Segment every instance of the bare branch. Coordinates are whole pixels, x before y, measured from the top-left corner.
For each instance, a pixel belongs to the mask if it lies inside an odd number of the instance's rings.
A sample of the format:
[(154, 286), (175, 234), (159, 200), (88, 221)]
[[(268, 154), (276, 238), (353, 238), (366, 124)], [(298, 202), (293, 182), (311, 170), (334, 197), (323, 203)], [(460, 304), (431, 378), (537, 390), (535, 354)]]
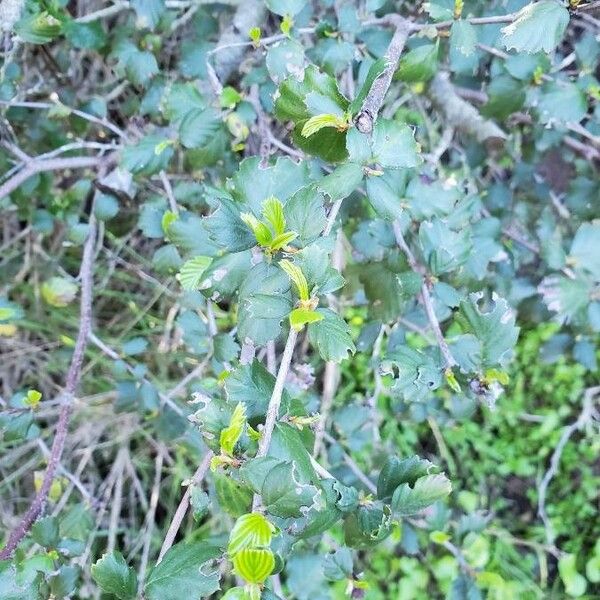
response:
[(192, 485), (199, 485), (203, 480), (209, 470), (210, 462), (213, 456), (212, 451), (208, 451), (192, 478), (190, 484), (187, 488), (169, 526), (160, 551), (157, 563), (160, 563), (166, 553), (172, 546), (190, 504), (191, 489)]
[(71, 169), (96, 168), (102, 165), (107, 165), (116, 159), (115, 153), (106, 156), (58, 158), (36, 161), (35, 159), (0, 186), (0, 200), (10, 194), (28, 179), (38, 173), (52, 171), (57, 171)]
[(94, 250), (97, 228), (95, 218), (92, 213), (90, 217), (88, 237), (84, 245), (80, 274), (81, 278), (81, 292), (79, 329), (67, 376), (54, 440), (52, 445), (51, 452), (41, 486), (32, 503), (19, 524), (11, 533), (5, 546), (0, 553), (0, 560), (9, 559), (18, 545), (27, 534), (36, 520), (44, 511), (50, 489), (59, 466), (66, 439), (70, 417), (73, 409), (73, 399), (79, 383), (84, 356), (92, 321), (93, 273)]

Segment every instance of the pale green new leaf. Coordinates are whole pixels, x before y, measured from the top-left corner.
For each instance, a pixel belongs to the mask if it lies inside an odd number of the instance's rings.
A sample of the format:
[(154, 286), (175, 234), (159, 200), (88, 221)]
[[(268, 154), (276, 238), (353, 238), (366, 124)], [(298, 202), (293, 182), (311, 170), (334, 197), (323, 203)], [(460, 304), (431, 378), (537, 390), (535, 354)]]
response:
[(178, 278), (183, 289), (187, 291), (196, 290), (201, 282), (203, 275), (212, 262), (212, 258), (204, 256), (199, 256), (186, 261), (183, 266), (182, 266), (178, 275)]
[(283, 210), (283, 204), (278, 199), (272, 196), (265, 200), (263, 207), (263, 216), (268, 223), (272, 226), (275, 237), (279, 236), (285, 232), (286, 223)]
[(261, 549), (245, 548), (238, 552), (232, 559), (234, 569), (238, 575), (248, 583), (257, 584), (262, 584), (272, 572), (275, 566), (275, 560), (273, 552), (268, 549)]
[(220, 443), (221, 451), (227, 455), (232, 456), (234, 451), (235, 446), (242, 434), (246, 423), (246, 409), (244, 404), (240, 402), (236, 406), (230, 419), (229, 426), (221, 431), (220, 438)]
[(338, 129), (340, 131), (345, 131), (348, 127), (348, 123), (346, 119), (342, 118), (338, 115), (332, 114), (321, 114), (312, 117), (306, 121), (302, 128), (301, 133), (302, 137), (309, 137), (323, 128), (330, 127)]
[(301, 300), (305, 301), (309, 301), (309, 293), (308, 284), (306, 278), (299, 267), (287, 259), (279, 261), (279, 266), (285, 271), (295, 286), (298, 294)]
[(262, 513), (254, 512), (239, 517), (236, 521), (230, 533), (227, 551), (230, 558), (234, 557), (240, 550), (247, 548), (267, 548), (270, 546), (273, 534), (278, 530)]
[(305, 325), (317, 322), (324, 318), (322, 314), (310, 309), (302, 308), (296, 308), (290, 313), (289, 318), (290, 326), (297, 331), (301, 331)]

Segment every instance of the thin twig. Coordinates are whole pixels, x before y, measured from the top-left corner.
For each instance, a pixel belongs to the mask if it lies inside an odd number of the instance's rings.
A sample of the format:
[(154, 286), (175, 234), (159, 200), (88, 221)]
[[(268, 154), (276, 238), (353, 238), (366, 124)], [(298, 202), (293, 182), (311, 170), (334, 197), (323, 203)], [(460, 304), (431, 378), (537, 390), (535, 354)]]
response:
[[(440, 325), (434, 310), (431, 295), (426, 281), (423, 281), (420, 294), (421, 300), (438, 345), (443, 357), (446, 369), (451, 369), (457, 364), (442, 333)], [(412, 270), (418, 273), (424, 274), (424, 268), (419, 264), (403, 236), (400, 224), (396, 221), (393, 225), (394, 234), (398, 245), (405, 255)]]
[(165, 171), (161, 170), (159, 174), (162, 183), (166, 193), (168, 199), (170, 210), (176, 215), (180, 214), (179, 213), (177, 202), (174, 195), (173, 190), (167, 175)]
[(208, 451), (192, 478), (190, 484), (187, 488), (175, 512), (166, 534), (156, 563), (160, 563), (167, 551), (171, 548), (173, 544), (182, 522), (187, 512), (190, 503), (191, 489), (192, 485), (198, 485), (202, 482), (208, 471), (213, 454), (212, 451)]
[(41, 486), (32, 503), (19, 524), (11, 533), (5, 546), (0, 553), (0, 560), (9, 559), (21, 540), (26, 536), (36, 519), (43, 513), (47, 500), (63, 451), (66, 439), (70, 417), (73, 409), (74, 396), (79, 383), (83, 361), (92, 319), (93, 275), (93, 268), (94, 248), (96, 236), (96, 222), (92, 212), (90, 217), (88, 236), (84, 245), (80, 272), (81, 280), (81, 293), (79, 329), (67, 376), (55, 437), (52, 446), (50, 456)]
[(574, 432), (582, 429), (590, 421), (593, 416), (593, 400), (600, 392), (600, 386), (586, 389), (583, 398), (583, 407), (577, 419), (572, 423), (564, 428), (558, 443), (551, 457), (550, 465), (538, 487), (538, 514), (544, 524), (548, 544), (553, 544), (554, 538), (552, 527), (546, 512), (546, 495), (548, 487), (554, 476), (557, 474), (562, 454), (567, 443)]
[(146, 518), (146, 530), (144, 536), (144, 541), (141, 560), (138, 572), (138, 595), (141, 597), (143, 589), (153, 530), (155, 525), (155, 516), (159, 498), (161, 478), (162, 478), (163, 452), (158, 452), (155, 459), (155, 475), (150, 500), (150, 506)]
[(52, 171), (57, 171), (69, 169), (76, 169), (92, 167), (98, 167), (103, 164), (106, 165), (117, 157), (113, 154), (102, 157), (80, 157), (58, 158), (38, 161), (34, 160), (0, 186), (0, 200), (10, 194), (29, 178), (38, 173)]

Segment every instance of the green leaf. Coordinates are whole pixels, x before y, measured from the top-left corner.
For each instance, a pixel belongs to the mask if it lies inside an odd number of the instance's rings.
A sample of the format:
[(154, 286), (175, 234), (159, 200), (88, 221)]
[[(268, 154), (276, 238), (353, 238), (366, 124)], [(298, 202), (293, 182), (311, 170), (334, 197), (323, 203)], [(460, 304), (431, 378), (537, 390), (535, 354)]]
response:
[(569, 21), (569, 12), (559, 0), (541, 0), (537, 2), (532, 2), (521, 9), (514, 21), (502, 29), (503, 36), (502, 41), (507, 49), (513, 49), (519, 52), (536, 53), (542, 51), (548, 53), (552, 52), (561, 41)]
[(41, 577), (40, 573), (33, 569), (23, 569), (17, 570), (14, 561), (4, 560), (0, 562), (0, 600), (39, 600), (40, 596), (39, 591), (39, 586)]
[(268, 549), (256, 549), (246, 548), (236, 553), (232, 560), (235, 572), (248, 583), (258, 584), (262, 584), (274, 570), (275, 566), (275, 560), (273, 552)]
[(385, 168), (399, 168), (414, 167), (420, 164), (421, 160), (419, 156), (420, 147), (415, 141), (413, 131), (408, 125), (382, 119), (378, 119), (372, 134), (372, 148), (373, 156), (377, 164)]
[(358, 164), (350, 162), (346, 162), (337, 167), (334, 171), (325, 177), (318, 183), (317, 188), (321, 191), (329, 196), (332, 201), (345, 198), (351, 194), (360, 184), (364, 176), (364, 172), (362, 166)]
[(222, 430), (220, 436), (220, 443), (221, 451), (229, 456), (233, 456), (235, 446), (242, 434), (246, 423), (246, 412), (245, 405), (240, 402), (236, 406), (231, 417), (228, 427)]
[(108, 554), (104, 554), (91, 568), (92, 577), (104, 592), (115, 595), (119, 600), (129, 600), (135, 598), (137, 594), (137, 578), (134, 569), (128, 566), (123, 557), (119, 552), (114, 551)]
[(179, 129), (179, 135), (182, 145), (187, 149), (199, 148), (207, 145), (209, 141), (213, 138), (218, 130), (222, 125), (219, 112), (210, 107), (203, 110), (193, 110), (188, 112), (181, 122)]
[(469, 22), (465, 20), (455, 20), (451, 27), (451, 47), (465, 56), (470, 56), (476, 51), (477, 35), (474, 26)]
[(426, 82), (430, 80), (436, 74), (438, 67), (438, 61), (439, 43), (434, 44), (424, 44), (403, 54), (400, 60), (398, 68), (396, 72), (395, 77), (407, 83)]
[(62, 28), (62, 23), (47, 11), (41, 11), (41, 12), (25, 16), (18, 21), (14, 27), (15, 33), (25, 42), (35, 44), (44, 44), (51, 41), (60, 35)]
[(174, 152), (170, 142), (165, 147), (165, 142), (169, 142), (169, 139), (159, 134), (150, 134), (141, 139), (136, 145), (126, 146), (121, 152), (121, 166), (125, 169), (135, 174), (146, 175), (151, 175), (167, 168)]
[(277, 236), (270, 242), (269, 246), (271, 251), (277, 251), (287, 247), (291, 242), (295, 240), (298, 234), (295, 232), (287, 232)]
[(80, 23), (73, 20), (71, 21), (66, 21), (63, 26), (63, 31), (66, 37), (75, 48), (95, 50), (101, 49), (106, 43), (107, 37), (99, 21), (88, 23)]
[(377, 494), (379, 499), (386, 501), (390, 500), (396, 488), (403, 483), (407, 483), (412, 486), (420, 478), (430, 474), (432, 470), (436, 469), (435, 465), (428, 460), (419, 458), (421, 457), (414, 455), (413, 456), (401, 459), (395, 456), (389, 457), (383, 467), (380, 473), (377, 484)]
[(310, 484), (305, 484), (298, 480), (297, 468), (294, 462), (282, 461), (271, 469), (266, 476), (260, 492), (263, 503), (268, 513), (283, 518), (300, 517), (314, 505), (319, 494), (317, 488)]
[(309, 292), (307, 280), (302, 271), (296, 264), (286, 259), (279, 261), (279, 265), (286, 273), (295, 286), (300, 300), (305, 301), (309, 301)]
[(284, 209), (285, 219), (290, 230), (297, 233), (297, 239), (304, 247), (313, 241), (320, 235), (324, 228), (327, 220), (324, 205), (324, 196), (313, 186), (308, 186), (297, 191), (287, 202)]
[(306, 0), (265, 0), (265, 2), (270, 11), (278, 15), (283, 16), (289, 15), (293, 17), (303, 9), (306, 3)]
[(322, 314), (310, 309), (300, 308), (296, 308), (290, 313), (289, 318), (290, 326), (297, 331), (301, 331), (305, 325), (317, 322), (324, 318)]
[(145, 86), (159, 71), (158, 65), (154, 55), (147, 51), (139, 50), (133, 42), (126, 38), (117, 41), (112, 54), (117, 58), (119, 67), (125, 74), (130, 81), (136, 85)]
[(292, 308), (292, 302), (290, 296), (290, 280), (280, 267), (271, 264), (259, 263), (250, 270), (239, 289), (238, 338), (244, 344), (248, 339), (258, 346), (278, 337), (281, 332), (281, 323), (289, 314)]
[(59, 540), (59, 530), (58, 521), (55, 517), (49, 516), (38, 520), (34, 524), (31, 529), (31, 537), (36, 543), (46, 548), (55, 548)]
[(345, 132), (339, 132), (335, 129), (327, 127), (318, 131), (307, 138), (301, 134), (304, 125), (310, 118), (325, 113), (343, 116), (348, 109), (349, 104), (346, 98), (339, 92), (337, 84), (333, 78), (320, 72), (315, 66), (311, 65), (305, 69), (303, 78), (300, 82), (295, 76), (288, 77), (278, 86), (278, 95), (275, 101), (275, 113), (278, 119), (285, 121), (293, 121), (295, 126), (293, 137), (295, 144), (306, 152), (317, 155), (324, 160), (332, 162), (338, 162), (344, 159), (347, 155), (345, 147)]
[(198, 256), (185, 262), (179, 271), (178, 278), (183, 289), (189, 291), (198, 289), (198, 287), (206, 270), (212, 262), (212, 258), (204, 256)]
[(321, 114), (309, 118), (304, 124), (301, 131), (301, 135), (304, 137), (309, 137), (316, 133), (322, 129), (328, 127), (336, 128), (339, 131), (345, 131), (348, 127), (348, 121), (335, 114)]
[(573, 122), (578, 123), (587, 115), (587, 101), (585, 95), (576, 84), (569, 82), (560, 82), (562, 83), (551, 82), (544, 86), (537, 106), (539, 113), (541, 122), (550, 124), (555, 122), (564, 123)]
[(585, 593), (587, 586), (587, 580), (577, 571), (576, 560), (576, 555), (572, 554), (563, 554), (558, 562), (558, 568), (560, 577), (565, 587), (567, 594), (572, 597), (580, 597)]
[(344, 540), (347, 545), (354, 548), (369, 548), (378, 544), (390, 535), (391, 531), (391, 512), (387, 506), (382, 507), (376, 504), (368, 504), (359, 506), (358, 510), (348, 515), (344, 523)]
[(444, 498), (451, 493), (451, 483), (444, 474), (439, 474), (435, 475), (429, 475), (419, 478), (412, 487), (407, 483), (402, 484), (394, 491), (391, 502), (391, 507), (395, 516), (402, 517), (413, 515), (420, 512), (435, 502)]
[(166, 10), (164, 0), (131, 0), (131, 7), (135, 10), (137, 17), (137, 21), (136, 25), (141, 28), (155, 29)]
[(600, 282), (600, 256), (598, 250), (598, 244), (600, 240), (600, 225), (597, 221), (580, 225), (573, 240), (569, 254), (569, 260), (576, 271), (590, 274), (596, 282)]
[(392, 390), (408, 402), (422, 401), (432, 392), (440, 387), (442, 382), (441, 371), (441, 364), (437, 363), (428, 355), (407, 346), (403, 346), (390, 353), (382, 363), (380, 367), (381, 374), (390, 374), (393, 378)]
[(231, 477), (229, 473), (224, 474), (215, 471), (212, 475), (219, 504), (226, 513), (236, 517), (245, 514), (251, 507), (253, 496), (252, 490), (247, 486)]
[(180, 600), (187, 597), (191, 598), (206, 597), (212, 594), (219, 589), (219, 572), (209, 572), (208, 562), (221, 556), (220, 549), (205, 542), (197, 542), (188, 544), (180, 543), (173, 546), (165, 555), (160, 563), (153, 568), (145, 584), (144, 591), (147, 600)]
[(275, 197), (271, 196), (264, 201), (262, 214), (264, 218), (271, 226), (275, 236), (281, 235), (285, 232), (286, 226), (286, 222), (283, 209), (283, 204)]
[(227, 551), (230, 558), (234, 557), (240, 550), (247, 548), (267, 548), (270, 546), (273, 534), (277, 531), (276, 527), (260, 513), (255, 512), (243, 515), (237, 519), (230, 533)]
[(512, 356), (514, 346), (518, 338), (519, 328), (515, 326), (515, 314), (505, 299), (493, 294), (492, 299), (492, 305), (489, 311), (483, 312), (478, 305), (484, 293), (471, 293), (467, 300), (461, 302), (459, 318), (468, 333), (472, 333), (479, 341), (481, 345), (481, 352), (482, 364), (484, 368), (499, 366), (504, 367)]
[(419, 231), (419, 240), (426, 260), (433, 274), (437, 276), (447, 272), (456, 270), (467, 262), (472, 248), (471, 232), (469, 228), (464, 228), (459, 232), (453, 231), (442, 219), (433, 219), (435, 220), (422, 222)]
[(345, 321), (336, 313), (329, 309), (320, 308), (316, 311), (323, 315), (323, 319), (308, 326), (309, 339), (312, 345), (317, 349), (324, 360), (328, 360), (339, 362), (355, 352), (355, 347), (351, 337), (349, 328)]

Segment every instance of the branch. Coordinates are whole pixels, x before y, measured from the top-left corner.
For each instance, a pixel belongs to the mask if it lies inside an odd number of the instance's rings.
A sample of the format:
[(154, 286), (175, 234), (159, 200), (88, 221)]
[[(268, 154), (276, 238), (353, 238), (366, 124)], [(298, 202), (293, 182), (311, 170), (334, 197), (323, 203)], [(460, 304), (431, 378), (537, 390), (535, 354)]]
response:
[[(431, 297), (426, 281), (424, 281), (421, 287), (421, 291), (420, 295), (426, 314), (443, 357), (446, 369), (450, 369), (457, 364), (452, 354), (444, 337), (438, 320), (435, 314)], [(412, 270), (418, 273), (424, 274), (424, 268), (420, 265), (406, 242), (402, 233), (400, 224), (396, 221), (393, 225), (394, 234), (398, 245), (406, 256)]]
[(285, 345), (275, 383), (268, 407), (265, 421), (256, 457), (265, 457), (268, 452), (275, 424), (278, 416), (285, 383), (291, 362), (298, 333), (297, 331), (291, 328)]
[(600, 386), (586, 389), (583, 399), (583, 406), (580, 414), (574, 422), (564, 428), (558, 443), (553, 453), (550, 461), (550, 465), (538, 487), (538, 515), (543, 521), (546, 532), (547, 542), (553, 544), (553, 535), (551, 529), (551, 525), (547, 515), (545, 503), (547, 490), (551, 481), (558, 471), (560, 460), (565, 447), (570, 438), (575, 431), (580, 430), (588, 423), (593, 416), (593, 400), (600, 392)]
[(390, 15), (385, 22), (395, 25), (396, 29), (384, 57), (386, 62), (385, 70), (373, 83), (354, 121), (357, 128), (363, 134), (371, 133), (396, 69), (410, 31), (414, 28), (409, 21), (397, 15)]
[(478, 110), (459, 96), (449, 79), (449, 73), (441, 72), (436, 75), (429, 86), (429, 94), (433, 103), (442, 114), (447, 125), (474, 137), (481, 142), (489, 141), (495, 145), (501, 145), (507, 138), (507, 134), (492, 121), (482, 117)]
[(96, 237), (96, 222), (92, 212), (89, 222), (89, 233), (84, 246), (80, 273), (81, 279), (81, 292), (79, 329), (74, 349), (66, 379), (65, 387), (54, 440), (52, 446), (50, 456), (41, 486), (32, 503), (19, 524), (11, 533), (5, 546), (0, 553), (0, 560), (8, 559), (21, 541), (28, 533), (32, 525), (44, 510), (48, 495), (61, 459), (66, 439), (70, 417), (73, 409), (73, 399), (80, 380), (82, 366), (89, 333), (91, 328), (92, 314), (93, 274), (94, 249)]
[(0, 200), (10, 194), (28, 179), (37, 173), (70, 169), (75, 169), (97, 167), (108, 164), (115, 160), (116, 156), (114, 153), (103, 157), (81, 157), (59, 158), (35, 161), (35, 159), (0, 186)]

